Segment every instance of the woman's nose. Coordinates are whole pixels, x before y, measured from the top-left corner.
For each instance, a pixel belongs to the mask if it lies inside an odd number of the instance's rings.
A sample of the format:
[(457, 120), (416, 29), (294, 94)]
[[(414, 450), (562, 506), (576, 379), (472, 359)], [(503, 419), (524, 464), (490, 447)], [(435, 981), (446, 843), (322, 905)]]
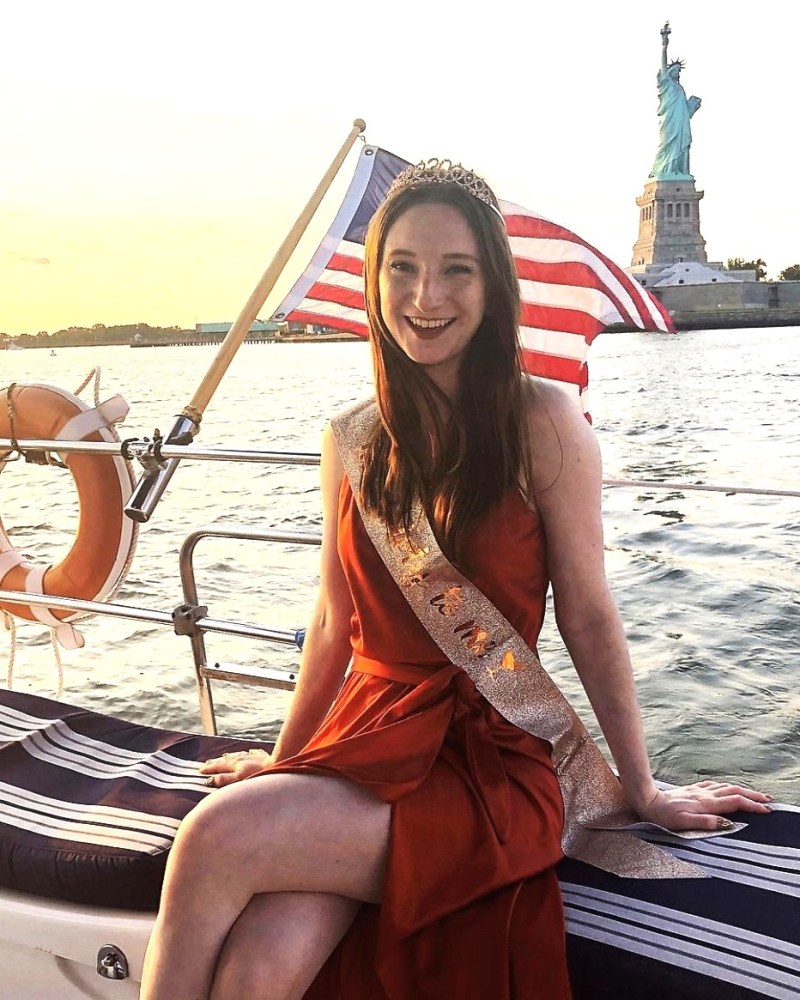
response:
[(444, 298), (444, 289), (438, 276), (427, 274), (419, 274), (414, 290), (414, 305), (420, 312), (427, 313), (435, 311), (441, 304)]

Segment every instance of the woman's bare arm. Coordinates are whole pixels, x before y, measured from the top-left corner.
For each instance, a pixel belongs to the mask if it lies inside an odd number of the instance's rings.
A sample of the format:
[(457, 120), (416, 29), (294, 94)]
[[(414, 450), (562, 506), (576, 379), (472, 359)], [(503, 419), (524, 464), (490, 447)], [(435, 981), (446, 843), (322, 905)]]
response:
[(320, 725), (340, 687), (351, 655), (350, 626), (353, 604), (337, 551), (338, 498), (344, 472), (333, 432), (329, 425), (323, 436), (321, 470), (323, 524), (319, 594), (305, 636), (297, 685), (272, 755), (253, 753), (230, 754), (210, 761), (201, 768), (201, 772), (215, 776), (214, 782), (218, 787), (246, 777), (272, 763), (292, 756), (300, 751)]
[(574, 402), (558, 389), (543, 386), (531, 406), (531, 428), (534, 501), (544, 524), (557, 625), (606, 738), (630, 805), (643, 817), (672, 828), (716, 828), (719, 824), (718, 814), (739, 809), (764, 810), (769, 797), (722, 783), (680, 789), (677, 794), (659, 792), (653, 781), (623, 626), (605, 576), (601, 500), (601, 460), (595, 436)]

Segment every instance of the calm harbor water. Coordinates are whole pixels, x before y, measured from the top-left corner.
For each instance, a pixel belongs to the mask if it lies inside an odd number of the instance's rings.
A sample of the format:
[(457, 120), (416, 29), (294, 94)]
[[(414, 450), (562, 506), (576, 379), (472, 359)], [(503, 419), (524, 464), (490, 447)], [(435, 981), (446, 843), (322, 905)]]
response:
[[(710, 775), (741, 778), (800, 805), (800, 574), (800, 500), (619, 487), (605, 491), (607, 567), (629, 637), (652, 755), (658, 775), (675, 781)], [(800, 328), (602, 336), (591, 350), (592, 409), (608, 477), (798, 489), (800, 479)], [(358, 344), (246, 346), (241, 350), (204, 417), (201, 444), (316, 451), (326, 418), (371, 391), (368, 347)], [(118, 600), (168, 612), (182, 601), (177, 571), (179, 546), (189, 531), (209, 523), (302, 529), (319, 527), (319, 499), (316, 468), (188, 463), (182, 464), (150, 524), (141, 531), (136, 557)], [(97, 617), (84, 623), (85, 649), (62, 654), (66, 678), (64, 700), (141, 722), (195, 730), (199, 725), (189, 641), (161, 628)], [(120, 391), (132, 407), (121, 436), (151, 435), (155, 426), (167, 429), (208, 368), (214, 348), (83, 348), (0, 353), (0, 383), (38, 381), (74, 390), (93, 365), (102, 365), (104, 397)], [(303, 547), (207, 542), (196, 552), (200, 598), (216, 616), (291, 628), (303, 625), (314, 597), (317, 551)], [(16, 546), (37, 561), (58, 561), (71, 542), (77, 522), (75, 493), (68, 473), (13, 463), (0, 476), (0, 515)], [(221, 731), (263, 736), (275, 734), (289, 695), (218, 684), (216, 700)], [(47, 695), (55, 690), (56, 674), (49, 637), (39, 626), (19, 626), (14, 687)], [(297, 659), (289, 650), (210, 636), (207, 650), (214, 661), (291, 666)], [(553, 625), (546, 625), (541, 656), (580, 711), (586, 704)], [(0, 678), (9, 647), (8, 634), (0, 631)]]

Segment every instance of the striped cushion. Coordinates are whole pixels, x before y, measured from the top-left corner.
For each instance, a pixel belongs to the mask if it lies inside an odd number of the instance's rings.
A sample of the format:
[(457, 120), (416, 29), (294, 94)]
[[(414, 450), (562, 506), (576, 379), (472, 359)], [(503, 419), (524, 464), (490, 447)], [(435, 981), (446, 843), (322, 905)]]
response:
[(245, 741), (192, 735), (145, 727), (29, 695), (0, 690), (0, 886), (70, 901), (121, 908), (154, 909), (157, 902), (167, 855), (181, 818), (209, 792), (195, 762), (243, 746)]
[[(31, 696), (0, 691), (0, 885), (51, 897), (110, 906), (148, 909), (156, 906), (168, 849), (180, 820), (208, 791), (193, 762), (253, 743), (150, 729)], [(569, 960), (575, 1000), (754, 1000), (763, 996), (785, 1000), (800, 997), (800, 809), (779, 806), (772, 815), (742, 817), (749, 825), (739, 833), (723, 838), (687, 841), (663, 835), (645, 835), (672, 852), (703, 867), (712, 878), (692, 880), (623, 880), (570, 859), (561, 863), (559, 871), (567, 918)]]
[(711, 878), (699, 880), (623, 880), (569, 859), (561, 863), (559, 873), (566, 910), (571, 974), (576, 999), (609, 1000), (640, 998), (651, 1000), (749, 1000), (765, 997), (794, 1000), (800, 996), (800, 809), (780, 806), (770, 815), (739, 815), (749, 825), (739, 833), (720, 838), (686, 841), (667, 836), (646, 836), (675, 855), (700, 865)]

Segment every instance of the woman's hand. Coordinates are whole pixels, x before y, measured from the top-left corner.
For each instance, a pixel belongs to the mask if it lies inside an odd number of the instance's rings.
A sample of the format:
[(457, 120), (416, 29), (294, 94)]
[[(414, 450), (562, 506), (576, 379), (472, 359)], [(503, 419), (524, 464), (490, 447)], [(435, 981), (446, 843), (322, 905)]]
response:
[(650, 801), (636, 809), (641, 819), (675, 831), (686, 830), (700, 830), (717, 831), (731, 828), (731, 821), (725, 818), (725, 814), (740, 811), (760, 813), (770, 812), (771, 796), (736, 785), (709, 780), (704, 780), (691, 785), (665, 790), (658, 790)]
[(199, 772), (210, 776), (205, 784), (213, 787), (221, 787), (245, 779), (265, 769), (271, 762), (271, 754), (265, 750), (254, 748), (249, 750), (226, 753), (219, 757), (210, 759), (199, 766)]

